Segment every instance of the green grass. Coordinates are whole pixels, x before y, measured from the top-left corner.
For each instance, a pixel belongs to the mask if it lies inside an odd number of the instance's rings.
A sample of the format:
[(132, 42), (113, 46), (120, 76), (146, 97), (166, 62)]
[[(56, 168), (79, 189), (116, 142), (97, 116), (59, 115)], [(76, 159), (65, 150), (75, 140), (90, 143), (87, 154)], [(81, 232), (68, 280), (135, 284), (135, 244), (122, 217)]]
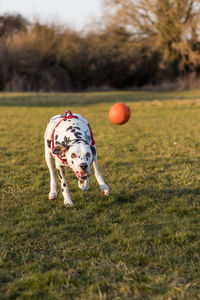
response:
[[(190, 91), (177, 93), (124, 92), (72, 94), (21, 94), (5, 94), (0, 97), (0, 227), (0, 299), (42, 299), (46, 300), (71, 299), (200, 299), (200, 150), (200, 91)], [(49, 190), (49, 174), (44, 160), (43, 141), (44, 131), (49, 118), (55, 114), (64, 112), (68, 108), (83, 115), (91, 122), (97, 146), (99, 166), (106, 182), (111, 189), (111, 194), (108, 198), (102, 195), (92, 173), (89, 192), (80, 191), (74, 176), (68, 169), (66, 175), (74, 208), (64, 208), (60, 187), (57, 200), (52, 202), (47, 199)], [(120, 126), (111, 125), (107, 117), (108, 108), (116, 101), (125, 101), (132, 110), (132, 117), (126, 125)]]

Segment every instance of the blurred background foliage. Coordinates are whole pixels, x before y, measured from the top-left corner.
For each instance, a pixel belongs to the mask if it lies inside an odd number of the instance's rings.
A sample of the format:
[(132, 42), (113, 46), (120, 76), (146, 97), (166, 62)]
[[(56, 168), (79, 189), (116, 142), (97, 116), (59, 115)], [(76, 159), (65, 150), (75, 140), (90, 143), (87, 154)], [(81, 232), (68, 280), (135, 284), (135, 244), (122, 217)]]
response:
[(97, 24), (90, 24), (85, 30), (79, 31), (56, 24), (42, 24), (38, 22), (31, 23), (20, 15), (0, 15), (0, 91), (74, 91), (116, 89), (139, 88), (172, 89), (200, 88), (200, 0), (103, 0), (103, 10), (101, 22)]

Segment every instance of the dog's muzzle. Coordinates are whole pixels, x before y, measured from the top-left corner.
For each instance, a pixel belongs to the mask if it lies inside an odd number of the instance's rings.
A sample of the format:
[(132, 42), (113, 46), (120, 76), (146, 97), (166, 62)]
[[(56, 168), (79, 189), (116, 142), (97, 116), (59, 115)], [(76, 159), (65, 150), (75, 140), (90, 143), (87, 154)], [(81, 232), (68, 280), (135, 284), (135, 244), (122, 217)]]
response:
[(81, 163), (80, 166), (81, 171), (77, 171), (76, 174), (76, 175), (78, 178), (78, 179), (82, 180), (86, 180), (88, 176), (89, 175), (87, 169), (88, 171), (88, 164), (86, 163)]
[(81, 172), (78, 171), (75, 173), (78, 179), (81, 180), (86, 180), (89, 175), (86, 171), (79, 171)]

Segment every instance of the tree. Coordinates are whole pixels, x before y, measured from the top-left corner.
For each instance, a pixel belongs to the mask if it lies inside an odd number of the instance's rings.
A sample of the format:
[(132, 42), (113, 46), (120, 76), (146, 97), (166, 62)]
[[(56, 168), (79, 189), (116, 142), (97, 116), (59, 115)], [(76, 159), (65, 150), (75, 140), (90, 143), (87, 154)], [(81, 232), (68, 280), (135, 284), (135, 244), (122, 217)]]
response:
[(159, 63), (160, 69), (172, 69), (175, 74), (178, 75), (193, 71), (200, 62), (200, 1), (198, 0), (105, 0), (104, 2), (109, 13), (109, 23), (116, 26), (123, 26), (129, 30), (132, 34), (131, 38), (135, 47), (144, 48), (151, 53), (157, 52), (159, 57)]
[(19, 14), (13, 15), (5, 14), (7, 15), (4, 15), (0, 16), (0, 37), (6, 37), (15, 34), (20, 31), (26, 31), (27, 29), (28, 21), (25, 19), (20, 15)]

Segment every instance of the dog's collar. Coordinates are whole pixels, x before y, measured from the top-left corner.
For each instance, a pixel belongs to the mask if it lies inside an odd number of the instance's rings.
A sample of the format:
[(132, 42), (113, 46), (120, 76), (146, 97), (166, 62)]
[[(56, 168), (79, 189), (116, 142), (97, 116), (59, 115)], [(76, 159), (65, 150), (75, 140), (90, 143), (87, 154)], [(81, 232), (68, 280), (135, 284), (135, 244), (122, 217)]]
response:
[[(58, 127), (61, 122), (67, 119), (73, 119), (71, 118), (78, 119), (78, 117), (73, 115), (71, 111), (69, 110), (67, 111), (66, 111), (64, 116), (55, 126), (52, 133), (52, 153), (55, 147), (54, 140), (54, 136), (56, 128)], [(95, 141), (93, 135), (90, 125), (88, 123), (89, 131), (90, 129), (91, 141), (91, 145), (85, 140), (78, 138), (80, 139), (75, 139), (71, 141), (70, 140), (70, 145), (72, 141), (73, 144), (74, 143), (79, 142), (77, 141), (82, 141), (91, 146), (93, 146), (95, 145)], [(68, 165), (68, 164), (67, 160), (63, 159), (57, 154), (55, 154), (58, 158), (58, 159), (62, 161), (62, 163)]]

